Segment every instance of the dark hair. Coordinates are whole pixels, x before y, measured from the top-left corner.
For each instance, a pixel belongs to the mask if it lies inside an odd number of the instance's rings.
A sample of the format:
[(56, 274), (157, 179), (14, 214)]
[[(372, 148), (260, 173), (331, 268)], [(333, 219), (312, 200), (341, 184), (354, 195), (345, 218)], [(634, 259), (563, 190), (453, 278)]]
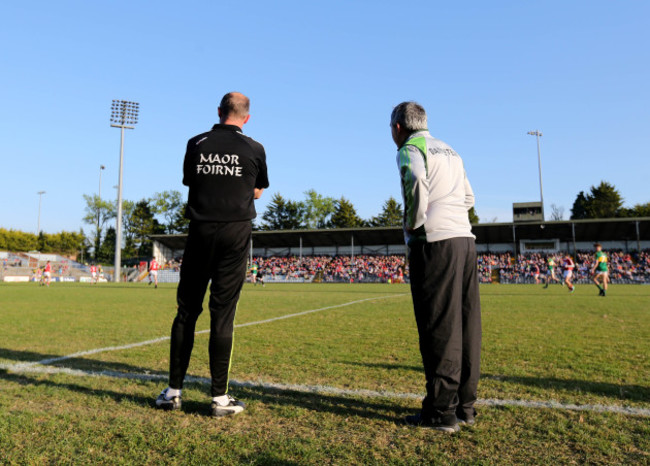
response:
[(237, 118), (244, 118), (249, 115), (250, 100), (242, 94), (237, 92), (229, 92), (222, 99), (219, 107), (221, 111), (222, 118), (234, 117)]

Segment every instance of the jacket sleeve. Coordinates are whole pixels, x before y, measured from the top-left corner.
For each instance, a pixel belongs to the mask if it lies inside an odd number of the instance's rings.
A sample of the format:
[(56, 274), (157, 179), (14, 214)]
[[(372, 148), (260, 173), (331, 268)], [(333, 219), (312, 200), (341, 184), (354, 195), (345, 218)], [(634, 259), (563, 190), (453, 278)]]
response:
[(427, 171), (424, 156), (416, 147), (410, 145), (406, 145), (399, 149), (397, 157), (397, 161), (400, 174), (401, 184), (404, 202), (404, 228), (409, 231), (415, 230), (425, 224), (427, 218), (426, 213), (428, 202), (428, 188)]
[(268, 175), (266, 161), (266, 155), (262, 146), (260, 150), (258, 162), (258, 173), (256, 178), (255, 187), (257, 189), (265, 189), (269, 187)]
[(464, 176), (465, 198), (465, 205), (468, 211), (469, 210), (475, 205), (475, 197), (472, 189), (466, 174), (465, 172)]
[(182, 183), (186, 186), (190, 186), (191, 182), (195, 176), (195, 172), (196, 168), (192, 163), (191, 152), (190, 150), (191, 140), (187, 143), (186, 153), (184, 158), (183, 171), (183, 178)]

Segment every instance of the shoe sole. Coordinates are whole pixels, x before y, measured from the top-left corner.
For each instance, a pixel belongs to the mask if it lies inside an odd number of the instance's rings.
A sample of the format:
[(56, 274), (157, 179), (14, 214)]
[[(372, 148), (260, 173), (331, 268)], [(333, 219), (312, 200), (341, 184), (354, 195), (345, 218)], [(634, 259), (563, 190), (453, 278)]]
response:
[(156, 403), (156, 408), (161, 410), (168, 411), (180, 410), (182, 406), (171, 403), (160, 404)]
[(156, 408), (162, 410), (167, 411), (180, 410), (182, 406), (182, 402), (180, 400), (176, 403), (175, 403), (170, 400), (163, 400), (157, 399), (156, 402)]
[(434, 425), (430, 424), (416, 423), (405, 420), (404, 422), (409, 426), (430, 429), (446, 433), (458, 433), (461, 429), (459, 424), (452, 426)]
[(244, 411), (244, 408), (239, 407), (241, 408), (238, 410), (226, 409), (222, 409), (212, 410), (211, 416), (217, 418), (225, 417), (235, 415), (240, 413)]

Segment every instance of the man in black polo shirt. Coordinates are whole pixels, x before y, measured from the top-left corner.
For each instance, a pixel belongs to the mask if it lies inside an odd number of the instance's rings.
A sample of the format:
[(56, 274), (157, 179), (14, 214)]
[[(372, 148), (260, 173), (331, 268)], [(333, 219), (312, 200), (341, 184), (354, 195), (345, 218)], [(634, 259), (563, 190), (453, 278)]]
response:
[(249, 250), (252, 222), (256, 215), (254, 202), (269, 185), (268, 181), (265, 152), (262, 145), (242, 133), (242, 126), (249, 121), (249, 99), (241, 93), (232, 92), (224, 96), (219, 107), (220, 124), (214, 125), (211, 131), (196, 136), (188, 141), (184, 164), (183, 184), (190, 188), (185, 216), (190, 220), (189, 233), (180, 273), (180, 281), (177, 293), (178, 312), (172, 326), (171, 337), (169, 385), (156, 400), (156, 407), (163, 409), (180, 409), (182, 384), (187, 371), (193, 346), (196, 321), (202, 310), (202, 305), (208, 283), (211, 279), (209, 306), (211, 321), (209, 348), (211, 378), (212, 416), (219, 417), (243, 412), (245, 405), (228, 394), (228, 380), (233, 340), (233, 324), (237, 304), (246, 273), (246, 261)]

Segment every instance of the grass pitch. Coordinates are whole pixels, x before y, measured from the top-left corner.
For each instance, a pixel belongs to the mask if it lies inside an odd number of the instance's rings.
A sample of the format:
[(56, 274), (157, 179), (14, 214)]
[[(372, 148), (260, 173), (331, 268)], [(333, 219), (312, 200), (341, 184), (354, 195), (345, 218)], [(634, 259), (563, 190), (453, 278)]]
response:
[[(527, 406), (482, 404), (476, 426), (451, 435), (401, 425), (400, 418), (417, 410), (424, 383), (409, 290), (406, 285), (289, 285), (245, 286), (236, 321), (238, 325), (329, 307), (321, 311), (236, 329), (231, 379), (236, 382), (230, 391), (249, 404), (244, 414), (218, 421), (209, 417), (208, 357), (206, 333), (197, 336), (189, 373), (196, 379), (183, 390), (184, 411), (170, 413), (153, 410), (155, 397), (166, 384), (169, 344), (167, 340), (136, 347), (102, 351), (40, 365), (23, 365), (91, 350), (152, 340), (168, 335), (175, 312), (175, 286), (58, 284), (45, 288), (30, 284), (0, 284), (0, 463), (215, 464), (251, 463), (256, 464), (579, 463), (650, 463), (650, 416), (594, 411), (595, 407), (629, 407), (646, 414), (650, 407), (650, 286), (612, 286), (607, 298), (599, 298), (595, 286), (578, 286), (574, 294), (559, 286), (495, 285), (481, 287), (484, 329), (480, 399), (527, 402), (557, 402), (563, 406), (541, 409)], [(207, 310), (198, 321), (197, 330), (209, 329)], [(583, 412), (562, 408), (569, 405), (584, 406)]]

